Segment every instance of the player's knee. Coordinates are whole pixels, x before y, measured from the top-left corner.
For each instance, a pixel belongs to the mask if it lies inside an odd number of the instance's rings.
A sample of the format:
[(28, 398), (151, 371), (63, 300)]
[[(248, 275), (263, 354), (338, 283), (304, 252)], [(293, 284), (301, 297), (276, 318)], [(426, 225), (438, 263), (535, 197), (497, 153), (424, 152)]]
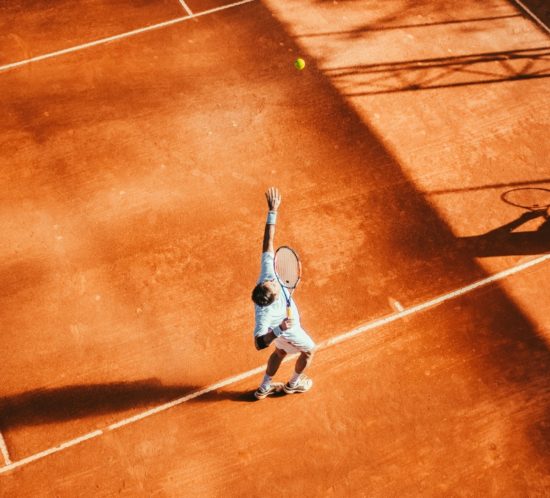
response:
[(284, 359), (286, 357), (287, 353), (287, 352), (281, 349), (277, 348), (275, 349), (275, 353), (280, 359)]
[(302, 351), (301, 354), (307, 361), (311, 361), (314, 355), (314, 351), (312, 350), (308, 350), (306, 351)]

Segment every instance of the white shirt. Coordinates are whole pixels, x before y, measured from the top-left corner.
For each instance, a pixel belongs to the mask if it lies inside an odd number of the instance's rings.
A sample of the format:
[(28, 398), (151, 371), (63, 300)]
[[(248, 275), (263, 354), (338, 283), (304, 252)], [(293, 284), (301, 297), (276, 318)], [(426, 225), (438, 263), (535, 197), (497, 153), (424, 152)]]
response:
[[(263, 252), (261, 260), (261, 268), (260, 275), (257, 284), (265, 281), (274, 279), (281, 288), (279, 295), (272, 304), (263, 307), (255, 304), (255, 321), (254, 336), (257, 337), (268, 333), (269, 328), (273, 329), (281, 324), (282, 321), (287, 317), (286, 310), (286, 300), (285, 295), (288, 296), (289, 290), (281, 287), (276, 277), (274, 270), (274, 252)], [(300, 326), (299, 312), (292, 298), (291, 299), (291, 305), (293, 324), (292, 328)]]

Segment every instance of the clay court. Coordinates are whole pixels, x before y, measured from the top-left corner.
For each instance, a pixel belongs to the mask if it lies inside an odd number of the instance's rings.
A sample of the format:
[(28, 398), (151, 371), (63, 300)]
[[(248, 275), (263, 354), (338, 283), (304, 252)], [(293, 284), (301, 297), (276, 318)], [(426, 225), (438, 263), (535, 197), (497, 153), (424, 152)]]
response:
[[(507, 192), (521, 188), (547, 195), (550, 188), (550, 39), (544, 2), (416, 0), (248, 0), (233, 3), (226, 0), (17, 0), (0, 5), (1, 212), (0, 315), (1, 320), (0, 495), (4, 497), (356, 497), (541, 497), (550, 495), (550, 224), (543, 210), (528, 210), (505, 202)], [(303, 261), (303, 278), (294, 295), (305, 327), (319, 345), (308, 375), (315, 381), (311, 392), (253, 400), (270, 351), (256, 351), (253, 344), (254, 314), (250, 294), (258, 276), (266, 209), (264, 191), (273, 184), (283, 192), (275, 244), (294, 247)], [(283, 363), (277, 380), (285, 381), (292, 372), (293, 361)], [(307, 61), (303, 71), (293, 67), (298, 56)]]

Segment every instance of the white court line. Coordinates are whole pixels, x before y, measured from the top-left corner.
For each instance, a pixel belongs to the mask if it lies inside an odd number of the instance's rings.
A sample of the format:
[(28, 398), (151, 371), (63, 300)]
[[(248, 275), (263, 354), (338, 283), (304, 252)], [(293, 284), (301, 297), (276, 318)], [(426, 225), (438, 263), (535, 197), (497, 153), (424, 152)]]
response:
[(224, 10), (252, 2), (257, 0), (241, 0), (241, 1), (207, 10), (202, 12), (173, 19), (145, 27), (140, 28), (116, 35), (100, 39), (68, 48), (15, 62), (0, 66), (0, 72), (51, 58), (75, 52), (107, 43), (137, 35), (143, 33), (173, 25), (178, 23)]
[[(162, 412), (200, 396), (225, 387), (265, 371), (265, 365), (256, 368), (221, 381), (187, 395), (107, 426), (104, 430), (97, 430), (17, 461), (4, 466), (0, 468), (0, 475), (9, 471), (81, 443), (100, 436), (105, 433), (109, 432), (144, 419), (155, 414)], [(430, 300), (360, 326), (352, 330), (322, 342), (318, 345), (318, 349), (324, 349), (345, 341), (372, 329), (378, 328), (405, 317), (425, 310), (512, 275), (550, 260), (550, 254), (546, 254), (473, 283), (469, 285)], [(293, 357), (286, 356), (285, 361), (289, 361)]]
[(184, 0), (179, 0), (179, 2), (186, 12), (191, 16), (195, 15), (193, 13)]
[(114, 430), (118, 428), (138, 421), (150, 416), (168, 409), (208, 393), (235, 383), (257, 374), (263, 373), (265, 370), (265, 365), (263, 365), (233, 377), (221, 381), (198, 391), (189, 394), (183, 397), (164, 404), (131, 417), (110, 425), (106, 428), (109, 430)]
[(6, 465), (12, 464), (9, 454), (5, 441), (1, 432), (0, 433), (0, 452), (1, 452), (4, 459)]
[(40, 459), (68, 448), (74, 446), (103, 434), (103, 430), (97, 430), (95, 431), (73, 439), (56, 446), (22, 459), (0, 468), (0, 473), (2, 473), (17, 467), (20, 467), (24, 465)]
[(520, 0), (513, 0), (515, 3), (519, 5), (521, 9), (525, 11), (534, 21), (548, 33), (550, 34), (550, 28), (544, 24), (544, 22), (537, 17), (534, 12), (533, 12)]
[(373, 321), (348, 332), (327, 340), (318, 345), (319, 348), (325, 348), (343, 342), (367, 331), (383, 326), (400, 319), (438, 305), (455, 298), (463, 295), (524, 270), (528, 268), (542, 263), (550, 259), (550, 254), (544, 255), (498, 273), (469, 285), (422, 303), (409, 308), (405, 308), (401, 311)]

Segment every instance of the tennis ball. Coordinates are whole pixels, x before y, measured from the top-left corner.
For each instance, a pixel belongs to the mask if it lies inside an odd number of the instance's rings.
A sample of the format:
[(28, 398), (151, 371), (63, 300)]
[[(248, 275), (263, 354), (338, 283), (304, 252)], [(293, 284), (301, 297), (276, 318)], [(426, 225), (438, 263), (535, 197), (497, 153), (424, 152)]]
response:
[(303, 70), (304, 69), (306, 64), (305, 63), (304, 59), (300, 58), (299, 58), (294, 62), (294, 66), (299, 70)]

